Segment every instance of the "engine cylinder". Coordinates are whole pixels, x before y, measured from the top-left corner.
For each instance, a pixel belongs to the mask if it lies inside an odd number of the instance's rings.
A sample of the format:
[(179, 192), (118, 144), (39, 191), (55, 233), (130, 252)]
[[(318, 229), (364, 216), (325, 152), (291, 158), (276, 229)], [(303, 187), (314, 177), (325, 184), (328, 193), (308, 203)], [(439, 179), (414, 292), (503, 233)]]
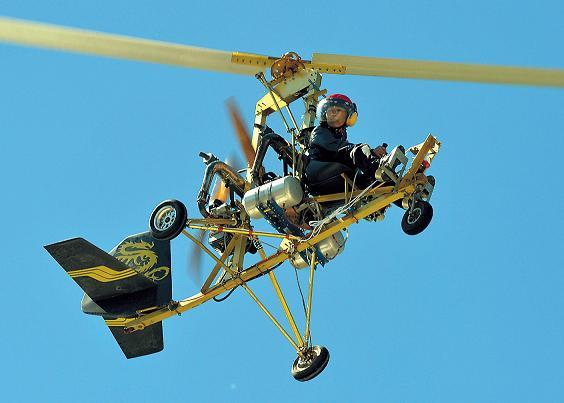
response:
[(220, 254), (224, 252), (227, 246), (232, 239), (233, 235), (228, 233), (216, 231), (210, 231), (208, 239), (208, 243)]
[[(339, 231), (331, 236), (316, 244), (319, 250), (327, 260), (331, 260), (344, 250), (346, 239), (343, 235), (341, 231)], [(294, 267), (298, 269), (302, 269), (308, 267), (308, 263), (304, 260), (300, 254), (296, 253), (289, 258), (290, 262)]]
[(252, 189), (245, 193), (242, 200), (242, 204), (250, 217), (256, 219), (264, 217), (257, 207), (260, 205), (266, 206), (267, 201), (272, 200), (276, 202), (280, 207), (285, 208), (293, 207), (301, 202), (303, 198), (303, 191), (300, 183), (298, 179), (292, 176), (287, 176), (267, 183)]

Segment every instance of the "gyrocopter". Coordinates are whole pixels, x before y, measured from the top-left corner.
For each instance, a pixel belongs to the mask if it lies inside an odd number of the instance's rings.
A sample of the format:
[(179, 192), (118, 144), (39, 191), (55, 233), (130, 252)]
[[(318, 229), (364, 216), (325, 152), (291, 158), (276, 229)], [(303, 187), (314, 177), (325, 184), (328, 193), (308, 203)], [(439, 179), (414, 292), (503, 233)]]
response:
[[(248, 293), (298, 353), (290, 371), (296, 380), (307, 381), (321, 373), (329, 361), (329, 352), (324, 346), (312, 345), (310, 327), (315, 269), (326, 265), (345, 249), (348, 226), (359, 221), (381, 221), (391, 205), (405, 209), (400, 228), (407, 234), (416, 235), (426, 229), (434, 214), (430, 202), (436, 182), (427, 172), (442, 143), (430, 134), (419, 144), (407, 148), (397, 145), (380, 160), (371, 181), (360, 183), (356, 180), (358, 172), (336, 162), (321, 163), (312, 169), (305, 154), (316, 119), (316, 109), (328, 91), (322, 88), (322, 74), (345, 74), (491, 83), (564, 87), (564, 71), (555, 70), (314, 54), (311, 60), (304, 60), (292, 51), (279, 58), (237, 52), (233, 53), (54, 26), (0, 17), (0, 41), (31, 46), (254, 76), (265, 89), (265, 95), (256, 102), (252, 135), (246, 134), (245, 127), (235, 108), (229, 108), (248, 163), (246, 169), (240, 170), (210, 153), (200, 152), (204, 165), (202, 184), (197, 196), (199, 217), (192, 217), (180, 200), (167, 200), (157, 205), (149, 218), (149, 231), (130, 236), (107, 253), (82, 238), (75, 238), (44, 246), (85, 293), (82, 302), (82, 312), (102, 317), (128, 359), (157, 352), (163, 349), (162, 321), (240, 287)], [(214, 261), (197, 295), (173, 301), (170, 243), (179, 235), (185, 236)], [(300, 331), (274, 272), (286, 261), (297, 270), (308, 270), (309, 277), (305, 310), (305, 330)], [(268, 275), (290, 327), (289, 332), (249, 287), (249, 282)], [(271, 116), (279, 116), (287, 129), (284, 135), (273, 132), (266, 123)], [(269, 152), (281, 162), (272, 172), (265, 168), (265, 157)], [(267, 240), (277, 245), (272, 254), (263, 247)], [(297, 120), (291, 107), (300, 104), (301, 120)], [(255, 229), (260, 222), (269, 224), (269, 231)], [(208, 245), (203, 244), (206, 231)], [(248, 263), (253, 254), (256, 261)], [(213, 190), (214, 181), (220, 184)]]

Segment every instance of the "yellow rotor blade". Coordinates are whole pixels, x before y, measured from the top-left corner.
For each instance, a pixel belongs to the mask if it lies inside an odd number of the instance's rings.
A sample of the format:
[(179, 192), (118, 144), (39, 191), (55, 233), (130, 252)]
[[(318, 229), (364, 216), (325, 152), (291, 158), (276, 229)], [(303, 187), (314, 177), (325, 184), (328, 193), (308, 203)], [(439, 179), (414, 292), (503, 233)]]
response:
[(320, 67), (322, 71), (327, 73), (408, 78), (453, 81), (523, 85), (557, 87), (564, 87), (564, 70), (558, 69), (525, 68), (517, 67), (444, 62), (437, 62), (370, 57), (326, 54), (314, 54), (311, 63), (312, 67)]
[(237, 59), (238, 53), (229, 52), (150, 40), (65, 27), (8, 18), (0, 17), (0, 42), (88, 54), (124, 59), (186, 67), (198, 69), (230, 73), (252, 75), (264, 70), (270, 59), (266, 56), (254, 55), (257, 60), (261, 60), (263, 64), (245, 65), (231, 60)]

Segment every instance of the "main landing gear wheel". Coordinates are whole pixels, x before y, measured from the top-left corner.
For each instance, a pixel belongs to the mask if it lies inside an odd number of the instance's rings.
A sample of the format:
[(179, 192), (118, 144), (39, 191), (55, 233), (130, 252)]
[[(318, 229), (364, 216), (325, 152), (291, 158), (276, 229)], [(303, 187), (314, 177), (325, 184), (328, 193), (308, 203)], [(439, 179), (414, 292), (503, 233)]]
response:
[(297, 380), (303, 382), (313, 379), (323, 371), (327, 365), (330, 357), (329, 352), (324, 346), (312, 346), (307, 352), (307, 356), (306, 360), (298, 356), (292, 366), (291, 372), (293, 377)]
[(427, 228), (433, 216), (433, 209), (430, 203), (422, 200), (419, 200), (410, 208), (404, 214), (401, 224), (402, 230), (409, 235), (415, 235), (420, 233)]
[(187, 218), (187, 210), (184, 204), (177, 200), (166, 200), (158, 205), (153, 211), (150, 217), (150, 228), (152, 237), (159, 240), (170, 240), (178, 236), (185, 227)]

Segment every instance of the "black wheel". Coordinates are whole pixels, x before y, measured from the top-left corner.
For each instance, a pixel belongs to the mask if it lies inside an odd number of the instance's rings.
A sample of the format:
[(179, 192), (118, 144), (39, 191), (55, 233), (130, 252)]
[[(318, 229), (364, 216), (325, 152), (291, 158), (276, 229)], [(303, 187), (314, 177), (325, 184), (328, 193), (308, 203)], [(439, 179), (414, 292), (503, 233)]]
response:
[(187, 210), (184, 204), (177, 200), (166, 200), (158, 205), (153, 211), (150, 217), (150, 226), (151, 234), (155, 239), (164, 240), (171, 240), (181, 233), (185, 226), (187, 218)]
[(303, 382), (313, 379), (323, 371), (327, 365), (330, 357), (329, 352), (324, 346), (312, 346), (307, 353), (307, 359), (303, 359), (299, 356), (297, 357), (292, 366), (291, 372), (293, 377), (297, 380)]
[(429, 202), (420, 200), (414, 203), (413, 208), (408, 209), (404, 215), (401, 224), (402, 230), (409, 235), (415, 235), (420, 233), (427, 228), (433, 216), (433, 209)]

